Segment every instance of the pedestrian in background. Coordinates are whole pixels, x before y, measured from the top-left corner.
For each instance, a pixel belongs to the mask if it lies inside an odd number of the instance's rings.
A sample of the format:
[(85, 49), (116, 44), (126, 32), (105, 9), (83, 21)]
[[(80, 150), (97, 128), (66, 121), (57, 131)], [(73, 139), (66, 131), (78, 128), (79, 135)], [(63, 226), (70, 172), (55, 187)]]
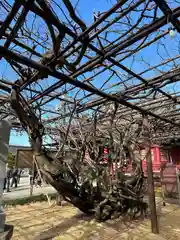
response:
[(13, 167), (12, 172), (12, 179), (11, 186), (12, 188), (14, 184), (16, 189), (17, 188), (18, 178), (18, 169), (15, 167)]
[(4, 180), (4, 186), (3, 190), (7, 190), (7, 192), (10, 192), (10, 180), (12, 176), (12, 168), (11, 170), (8, 166), (8, 164), (6, 164), (6, 178)]
[(18, 185), (20, 182), (21, 175), (22, 173), (22, 169), (19, 168), (18, 170), (17, 181)]

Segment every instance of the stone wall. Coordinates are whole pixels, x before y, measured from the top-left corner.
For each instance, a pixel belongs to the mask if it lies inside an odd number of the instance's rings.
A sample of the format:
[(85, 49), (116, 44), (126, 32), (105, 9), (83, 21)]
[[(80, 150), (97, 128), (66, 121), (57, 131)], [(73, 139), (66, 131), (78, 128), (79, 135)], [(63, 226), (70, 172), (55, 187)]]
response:
[(10, 123), (4, 120), (1, 120), (0, 123), (0, 232), (4, 232), (5, 216), (3, 212), (2, 205), (2, 197), (3, 193), (4, 179), (6, 176), (6, 166), (8, 155), (9, 142), (10, 132), (11, 127)]

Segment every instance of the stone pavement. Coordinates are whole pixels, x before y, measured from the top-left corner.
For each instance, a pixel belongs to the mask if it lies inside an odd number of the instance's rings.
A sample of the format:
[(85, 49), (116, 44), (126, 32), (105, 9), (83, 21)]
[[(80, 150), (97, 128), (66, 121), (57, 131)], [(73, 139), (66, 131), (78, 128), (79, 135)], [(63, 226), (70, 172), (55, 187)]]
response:
[(14, 224), (14, 234), (12, 240), (68, 240), (111, 240), (115, 239), (123, 240), (132, 239), (136, 240), (140, 239), (155, 240), (180, 240), (180, 208), (174, 205), (167, 204), (165, 207), (158, 207), (158, 215), (160, 227), (160, 235), (155, 235), (150, 233), (150, 221), (148, 220), (130, 222), (119, 219), (114, 220), (110, 220), (104, 223), (97, 223), (91, 216), (87, 216), (80, 212), (75, 208), (71, 206), (65, 206), (61, 207), (54, 205), (49, 206), (47, 202), (38, 202), (31, 204), (22, 206), (10, 207), (5, 210), (7, 217), (7, 223)]
[[(11, 188), (11, 192), (4, 192), (3, 195), (3, 200), (14, 200), (23, 198), (31, 196), (30, 195), (30, 190), (29, 177), (22, 177), (18, 186), (18, 188)], [(33, 196), (36, 196), (47, 193), (50, 194), (52, 194), (56, 192), (54, 188), (50, 186), (47, 185), (43, 187), (37, 187), (39, 188), (33, 187)]]

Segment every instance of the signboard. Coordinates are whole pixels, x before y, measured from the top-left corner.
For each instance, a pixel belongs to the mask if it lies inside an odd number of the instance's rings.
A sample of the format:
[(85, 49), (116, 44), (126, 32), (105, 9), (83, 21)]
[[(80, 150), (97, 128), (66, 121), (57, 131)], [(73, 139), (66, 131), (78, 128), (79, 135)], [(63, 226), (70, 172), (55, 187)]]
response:
[[(28, 168), (32, 169), (33, 167), (33, 153), (32, 149), (19, 149), (17, 150), (16, 161), (16, 167), (19, 168)], [(52, 157), (57, 153), (57, 152), (58, 151), (53, 151), (48, 154)]]

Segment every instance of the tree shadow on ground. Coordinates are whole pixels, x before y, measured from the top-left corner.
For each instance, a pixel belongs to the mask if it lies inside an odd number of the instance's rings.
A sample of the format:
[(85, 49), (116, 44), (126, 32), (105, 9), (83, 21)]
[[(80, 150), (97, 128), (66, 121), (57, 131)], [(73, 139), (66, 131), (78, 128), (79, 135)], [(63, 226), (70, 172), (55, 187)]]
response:
[(79, 222), (83, 220), (89, 222), (93, 219), (94, 215), (89, 215), (82, 213), (80, 213), (70, 218), (66, 219), (58, 225), (55, 226), (47, 230), (39, 234), (41, 235), (37, 236), (35, 240), (49, 240), (59, 235), (67, 230), (71, 227), (78, 225)]
[(149, 219), (149, 216), (145, 217), (138, 217), (135, 219), (130, 219), (129, 216), (124, 216), (120, 215), (119, 217), (115, 217), (111, 219), (106, 221), (105, 224), (106, 227), (112, 228), (118, 231), (122, 231), (120, 230), (126, 231), (126, 230), (128, 231), (135, 228), (145, 220)]
[[(85, 220), (83, 221), (90, 222), (93, 218), (94, 220), (94, 215), (87, 215), (83, 213), (80, 213), (70, 218), (66, 219), (58, 225), (55, 226), (41, 233), (37, 236), (35, 240), (49, 240), (54, 238), (61, 234), (64, 234), (69, 228), (74, 227), (78, 225), (80, 221)], [(131, 221), (128, 219), (120, 217), (121, 218), (116, 217), (118, 218), (111, 219), (103, 223), (103, 229), (107, 228), (109, 229), (113, 229), (117, 231), (121, 231), (126, 232), (135, 228), (143, 221), (143, 218), (140, 218), (136, 220)]]

